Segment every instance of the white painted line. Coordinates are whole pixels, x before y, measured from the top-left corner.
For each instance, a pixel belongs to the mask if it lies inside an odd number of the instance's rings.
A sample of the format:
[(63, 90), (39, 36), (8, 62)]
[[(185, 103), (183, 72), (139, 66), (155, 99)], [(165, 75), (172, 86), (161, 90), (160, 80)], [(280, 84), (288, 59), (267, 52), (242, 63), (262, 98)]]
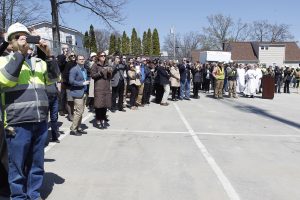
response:
[(182, 113), (180, 109), (177, 105), (176, 103), (172, 104), (174, 105), (181, 119), (185, 125), (193, 139), (196, 144), (200, 150), (202, 154), (214, 172), (221, 183), (230, 200), (240, 200), (240, 198), (239, 196), (233, 187), (229, 180), (225, 175), (222, 170), (218, 165), (214, 159), (210, 154), (207, 149), (200, 140), (198, 136), (197, 136), (188, 122)]
[[(85, 131), (90, 132), (112, 132), (129, 133), (149, 133), (166, 134), (186, 134), (190, 133), (186, 131), (153, 131), (149, 130), (151, 131), (139, 130), (132, 130), (116, 129), (112, 129), (108, 128), (108, 129), (101, 130), (97, 128), (87, 128), (89, 129), (85, 129)], [(69, 128), (62, 128), (59, 130), (66, 130)]]
[[(300, 135), (290, 134), (263, 134), (255, 133), (257, 134), (241, 133), (222, 133), (202, 132), (194, 132), (195, 134), (200, 135), (220, 136), (235, 136), (244, 137), (242, 136), (249, 137), (291, 137), (300, 138)], [(102, 133), (109, 132), (117, 132), (121, 134), (124, 133), (144, 133), (163, 134), (190, 134), (189, 132), (185, 131), (159, 131), (151, 130), (147, 131), (143, 130), (134, 130), (114, 129), (110, 129), (110, 128), (103, 130), (101, 130), (97, 128), (87, 128), (89, 129), (85, 129), (85, 131), (90, 132), (104, 132)], [(63, 128), (61, 128), (59, 129), (63, 131), (67, 131), (70, 129), (67, 127)]]
[[(45, 153), (49, 151), (51, 149), (56, 145), (58, 144), (56, 143), (52, 143), (50, 142), (46, 148), (44, 150)], [(87, 116), (82, 119), (82, 123), (86, 121), (90, 117), (94, 114), (93, 113), (89, 113)], [(65, 134), (59, 136), (61, 137), (57, 138), (61, 141), (67, 136), (69, 135), (69, 131), (67, 134), (65, 131)], [(60, 130), (66, 130), (67, 132), (67, 128), (63, 128)]]
[(300, 137), (300, 135), (295, 135), (291, 134), (287, 135), (279, 134), (278, 135), (274, 134), (250, 134), (234, 133), (216, 133), (200, 132), (195, 132), (195, 134), (200, 135), (204, 135), (221, 136), (237, 136), (254, 137), (296, 137), (296, 138)]

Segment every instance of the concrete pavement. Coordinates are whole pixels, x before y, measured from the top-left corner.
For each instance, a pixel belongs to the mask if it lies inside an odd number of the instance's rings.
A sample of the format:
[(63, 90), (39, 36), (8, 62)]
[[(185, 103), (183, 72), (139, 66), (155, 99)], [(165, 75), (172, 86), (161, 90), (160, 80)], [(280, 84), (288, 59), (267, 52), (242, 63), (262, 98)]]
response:
[[(70, 200), (98, 199), (113, 200), (208, 200), (255, 200), (289, 200), (300, 199), (300, 155), (300, 121), (299, 112), (300, 94), (277, 94), (274, 100), (267, 100), (259, 98), (251, 99), (242, 98), (234, 99), (215, 100), (209, 95), (202, 94), (199, 100), (172, 102), (168, 107), (152, 104), (136, 111), (129, 110), (125, 113), (109, 113), (110, 122), (111, 126), (106, 130), (99, 130), (93, 127), (90, 121), (94, 118), (93, 114), (85, 113), (84, 123), (89, 134), (78, 137), (65, 134), (60, 144), (51, 144), (46, 148), (45, 179), (42, 189), (43, 198), (57, 200), (63, 199)], [(70, 125), (62, 116), (59, 121), (63, 122), (61, 129), (67, 133)]]

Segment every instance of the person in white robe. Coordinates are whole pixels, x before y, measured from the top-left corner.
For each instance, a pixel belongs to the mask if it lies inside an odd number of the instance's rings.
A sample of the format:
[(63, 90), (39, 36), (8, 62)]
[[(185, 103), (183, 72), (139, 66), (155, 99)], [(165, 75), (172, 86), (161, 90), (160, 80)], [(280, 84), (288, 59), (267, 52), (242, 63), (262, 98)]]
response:
[(240, 64), (237, 70), (237, 91), (238, 93), (242, 93), (244, 91), (245, 87), (245, 70), (244, 65)]
[(256, 91), (256, 93), (261, 93), (261, 87), (260, 89), (261, 85), (262, 76), (263, 76), (261, 68), (259, 66), (255, 65), (255, 69), (257, 74), (256, 79), (257, 86)]
[(245, 73), (246, 85), (244, 92), (244, 94), (248, 97), (254, 98), (255, 93), (256, 94), (257, 85), (256, 76), (257, 78), (257, 73), (255, 69), (254, 70), (254, 66), (250, 65), (249, 67), (250, 67), (248, 71)]

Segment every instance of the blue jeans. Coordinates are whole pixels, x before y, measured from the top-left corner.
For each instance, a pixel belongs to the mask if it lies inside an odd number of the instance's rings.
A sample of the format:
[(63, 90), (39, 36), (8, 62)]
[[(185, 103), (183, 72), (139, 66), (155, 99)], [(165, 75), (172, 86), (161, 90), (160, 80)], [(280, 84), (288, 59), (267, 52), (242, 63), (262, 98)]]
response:
[(9, 173), (8, 177), (11, 191), (11, 199), (14, 200), (28, 200), (26, 199), (34, 200), (38, 199), (40, 196), (39, 190), (42, 185), (44, 172), (44, 149), (47, 138), (48, 128), (47, 123), (45, 120), (44, 122), (30, 123), (25, 123), (14, 125), (13, 127), (15, 130), (15, 136), (11, 136), (6, 133), (6, 138), (8, 151), (9, 163)]
[(187, 80), (180, 80), (180, 97), (181, 99), (186, 98), (190, 98), (190, 80), (186, 79)]
[(58, 132), (58, 123), (57, 125), (58, 119), (58, 112), (59, 108), (58, 101), (58, 97), (56, 96), (48, 96), (49, 102), (49, 108), (50, 118), (51, 126), (52, 140), (57, 140)]

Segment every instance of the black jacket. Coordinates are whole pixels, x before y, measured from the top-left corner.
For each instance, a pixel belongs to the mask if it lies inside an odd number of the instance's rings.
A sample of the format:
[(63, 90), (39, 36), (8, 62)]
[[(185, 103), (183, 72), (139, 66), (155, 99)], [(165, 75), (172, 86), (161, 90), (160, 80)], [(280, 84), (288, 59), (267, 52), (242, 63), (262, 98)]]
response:
[(70, 70), (77, 65), (76, 61), (68, 61), (66, 65), (62, 75), (64, 84), (67, 84), (65, 85), (70, 86), (69, 79)]
[(165, 85), (170, 83), (169, 78), (170, 80), (170, 75), (168, 71), (163, 66), (159, 66), (157, 70), (157, 73), (159, 77), (159, 84), (161, 85)]

